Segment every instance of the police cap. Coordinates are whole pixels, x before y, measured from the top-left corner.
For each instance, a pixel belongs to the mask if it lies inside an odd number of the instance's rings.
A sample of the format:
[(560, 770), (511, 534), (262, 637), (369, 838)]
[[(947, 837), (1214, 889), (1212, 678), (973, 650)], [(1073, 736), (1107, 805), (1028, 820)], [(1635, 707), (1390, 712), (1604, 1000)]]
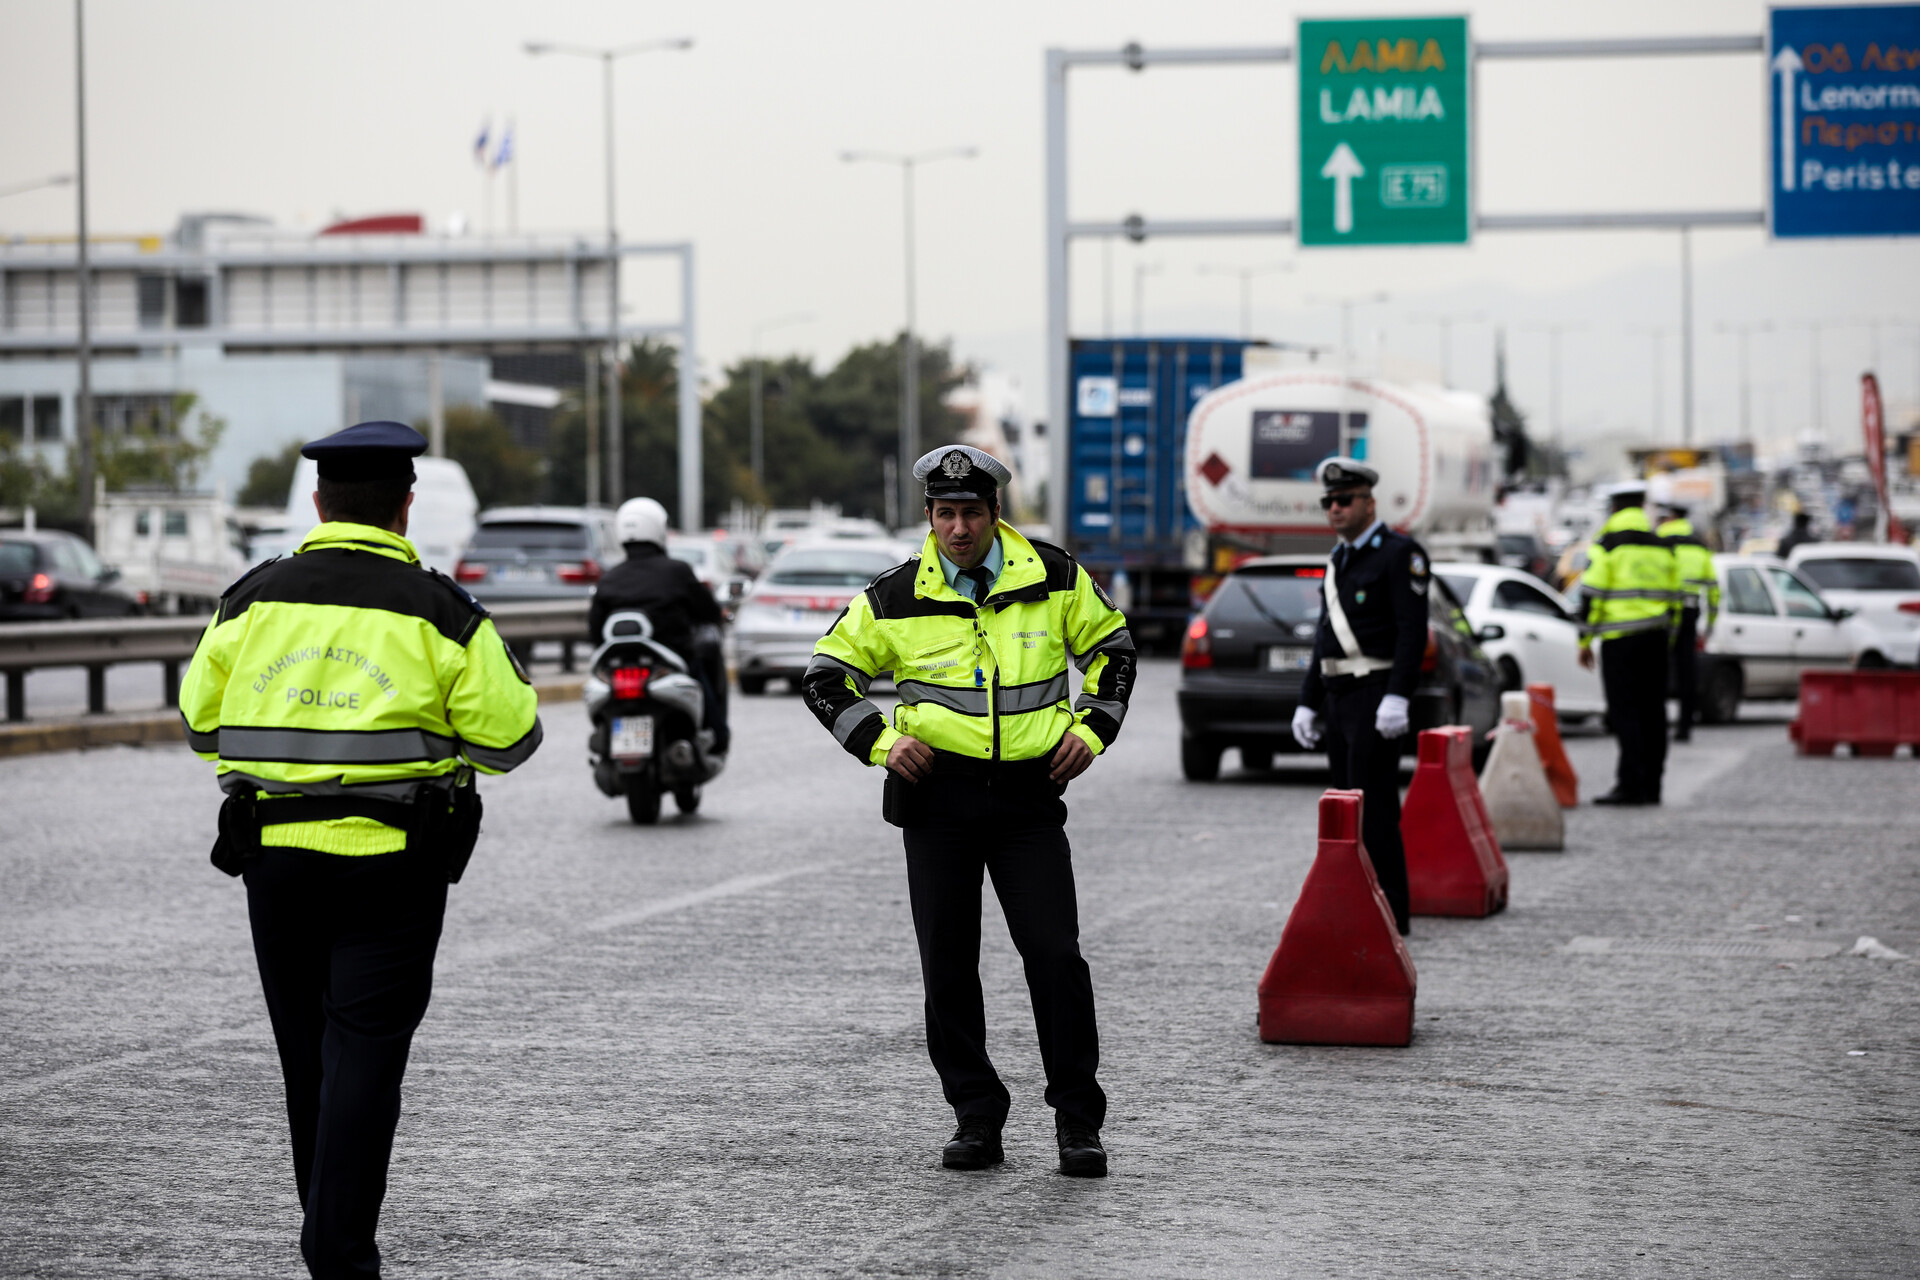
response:
[(913, 477), (924, 483), (927, 501), (973, 499), (991, 503), (996, 501), (997, 489), (1011, 482), (1013, 473), (1001, 462), (981, 449), (964, 445), (951, 445), (937, 448), (925, 454), (913, 466)]
[(1642, 480), (1633, 480), (1606, 485), (1600, 488), (1598, 495), (1613, 507), (1636, 506), (1644, 504), (1648, 489), (1647, 483)]
[(420, 433), (405, 424), (392, 421), (370, 421), (355, 425), (307, 444), (301, 450), (302, 456), (315, 460), (321, 479), (341, 482), (376, 481), (411, 484), (416, 478), (411, 460), (427, 451), (428, 443)]
[(1316, 469), (1316, 478), (1327, 493), (1363, 486), (1371, 487), (1379, 483), (1378, 471), (1353, 458), (1336, 456), (1323, 460)]

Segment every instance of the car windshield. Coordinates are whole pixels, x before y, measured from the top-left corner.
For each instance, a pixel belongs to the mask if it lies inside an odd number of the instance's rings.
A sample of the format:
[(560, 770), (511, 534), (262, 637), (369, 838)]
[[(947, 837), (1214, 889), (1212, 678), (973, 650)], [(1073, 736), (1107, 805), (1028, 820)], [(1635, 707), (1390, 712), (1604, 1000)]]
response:
[(1449, 590), (1456, 599), (1463, 602), (1471, 599), (1477, 580), (1473, 575), (1463, 574), (1439, 574), (1440, 579), (1444, 582)]
[(711, 547), (700, 544), (681, 544), (669, 546), (668, 553), (671, 557), (697, 568), (705, 567), (709, 564)]
[(1808, 558), (1794, 566), (1820, 588), (1865, 591), (1899, 591), (1920, 590), (1920, 566), (1909, 560), (1877, 557)]
[(31, 543), (21, 542), (0, 542), (0, 573), (12, 574), (19, 573), (28, 573), (34, 571), (36, 560), (34, 547)]
[(471, 551), (482, 553), (493, 551), (523, 551), (536, 554), (549, 553), (577, 553), (589, 550), (589, 535), (585, 526), (573, 523), (524, 521), (503, 521), (481, 525), (475, 532), (471, 545)]
[[(1216, 595), (1217, 611), (1240, 617), (1249, 613), (1281, 626), (1290, 628), (1317, 622), (1321, 613), (1323, 576), (1297, 577), (1293, 569), (1276, 572), (1243, 572), (1234, 574)], [(1313, 574), (1320, 575), (1324, 570), (1314, 569)]]
[(880, 573), (900, 562), (898, 558), (889, 552), (847, 547), (798, 550), (784, 555), (770, 572), (768, 580), (776, 585), (860, 588), (865, 586)]

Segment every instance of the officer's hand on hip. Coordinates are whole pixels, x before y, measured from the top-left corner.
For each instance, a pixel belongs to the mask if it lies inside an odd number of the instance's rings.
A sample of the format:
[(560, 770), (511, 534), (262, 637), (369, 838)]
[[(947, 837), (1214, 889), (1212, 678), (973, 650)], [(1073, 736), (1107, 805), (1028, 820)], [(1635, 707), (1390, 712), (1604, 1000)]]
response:
[(1054, 782), (1065, 783), (1081, 774), (1092, 763), (1094, 756), (1090, 747), (1076, 734), (1068, 731), (1051, 755), (1052, 765), (1049, 776)]
[(889, 749), (886, 761), (886, 767), (907, 782), (917, 782), (930, 774), (934, 761), (934, 751), (926, 744), (910, 736), (901, 736)]
[(1321, 737), (1318, 714), (1304, 705), (1297, 708), (1293, 718), (1291, 729), (1293, 736), (1302, 749), (1312, 750), (1317, 745)]
[(1409, 730), (1408, 700), (1403, 696), (1389, 694), (1382, 697), (1376, 716), (1375, 729), (1382, 738), (1392, 739), (1404, 735)]
[(1595, 665), (1595, 658), (1593, 650), (1589, 647), (1579, 649), (1578, 660), (1579, 664), (1583, 669), (1592, 670)]

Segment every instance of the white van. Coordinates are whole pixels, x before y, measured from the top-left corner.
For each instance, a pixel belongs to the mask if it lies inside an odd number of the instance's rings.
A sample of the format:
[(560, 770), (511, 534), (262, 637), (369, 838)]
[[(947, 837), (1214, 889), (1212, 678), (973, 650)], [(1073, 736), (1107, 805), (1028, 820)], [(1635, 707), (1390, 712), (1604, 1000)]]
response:
[[(474, 533), (478, 503), (463, 466), (451, 459), (423, 456), (415, 459), (414, 499), (409, 518), (408, 536), (426, 565), (452, 576), (461, 553)], [(317, 484), (317, 465), (312, 459), (301, 458), (289, 494), (287, 512), (286, 551), (296, 549), (319, 522), (314, 501)]]

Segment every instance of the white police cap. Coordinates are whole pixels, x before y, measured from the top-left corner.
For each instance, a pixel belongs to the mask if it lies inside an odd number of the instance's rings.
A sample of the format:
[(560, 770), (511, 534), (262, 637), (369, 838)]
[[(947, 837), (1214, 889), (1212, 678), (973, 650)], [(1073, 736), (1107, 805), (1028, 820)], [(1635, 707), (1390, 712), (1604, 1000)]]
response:
[(1012, 474), (1004, 464), (983, 450), (967, 445), (948, 445), (929, 451), (914, 464), (913, 477), (924, 484), (927, 498), (968, 499), (994, 502), (997, 489), (1011, 482)]
[(1643, 480), (1631, 480), (1601, 486), (1598, 490), (1598, 496), (1610, 504), (1625, 499), (1645, 500), (1648, 490), (1648, 483)]
[(1327, 492), (1360, 486), (1376, 486), (1380, 479), (1377, 471), (1353, 458), (1337, 456), (1323, 460), (1316, 468), (1315, 477)]

